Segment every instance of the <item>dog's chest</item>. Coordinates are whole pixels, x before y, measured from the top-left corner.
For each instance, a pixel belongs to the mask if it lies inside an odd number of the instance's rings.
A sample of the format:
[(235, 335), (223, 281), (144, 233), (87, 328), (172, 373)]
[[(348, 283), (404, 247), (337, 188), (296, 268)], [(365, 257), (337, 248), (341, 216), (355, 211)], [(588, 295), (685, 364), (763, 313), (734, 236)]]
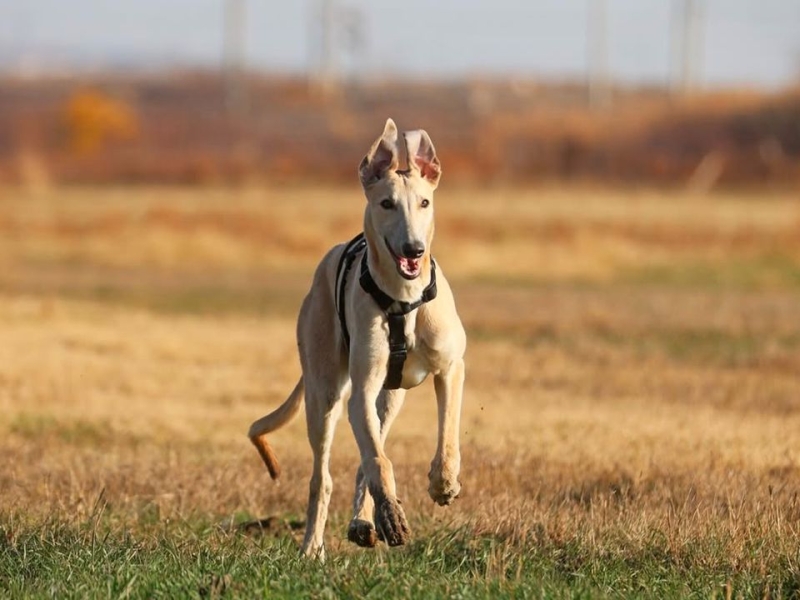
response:
[(421, 384), (430, 373), (430, 369), (427, 362), (419, 352), (409, 352), (405, 363), (403, 369), (402, 387), (406, 389), (412, 388)]
[(407, 350), (408, 353), (403, 368), (402, 387), (406, 389), (412, 388), (420, 385), (431, 372), (431, 364), (429, 355), (430, 349), (420, 339), (417, 333), (416, 327), (417, 323), (417, 310), (406, 316), (405, 330)]

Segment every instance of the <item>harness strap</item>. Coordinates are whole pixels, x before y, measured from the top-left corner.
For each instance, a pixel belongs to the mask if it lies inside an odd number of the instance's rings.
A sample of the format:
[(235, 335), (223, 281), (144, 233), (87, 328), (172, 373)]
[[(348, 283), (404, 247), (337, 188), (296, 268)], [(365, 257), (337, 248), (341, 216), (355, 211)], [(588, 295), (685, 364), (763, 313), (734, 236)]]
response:
[(366, 247), (366, 241), (363, 233), (360, 233), (347, 244), (339, 260), (337, 268), (336, 293), (335, 301), (340, 323), (341, 330), (345, 345), (349, 350), (350, 342), (350, 337), (346, 320), (346, 312), (344, 308), (344, 299), (347, 275), (352, 266), (357, 254)]
[(386, 313), (389, 326), (389, 355), (387, 373), (383, 388), (389, 390), (398, 389), (402, 382), (403, 369), (407, 356), (407, 349), (405, 333), (405, 315), (400, 313)]
[(361, 265), (360, 282), (362, 289), (371, 295), (380, 308), (387, 314), (392, 305), (396, 303), (399, 309), (391, 312), (403, 315), (409, 313), (435, 298), (437, 294), (436, 279), (436, 270), (435, 261), (431, 260), (431, 276), (429, 284), (423, 291), (419, 300), (412, 302), (397, 301), (380, 289), (372, 277), (368, 267), (366, 252), (362, 258)]
[[(389, 328), (389, 356), (387, 374), (384, 384), (384, 389), (398, 389), (402, 383), (403, 367), (407, 357), (407, 347), (405, 333), (405, 315), (415, 310), (425, 303), (435, 298), (437, 294), (435, 261), (431, 261), (431, 280), (424, 290), (420, 299), (411, 303), (400, 301), (396, 301), (380, 289), (369, 272), (366, 252), (361, 259), (361, 274), (359, 279), (362, 289), (369, 293), (387, 317)], [(396, 304), (398, 308), (390, 312), (390, 308)]]
[[(361, 286), (373, 299), (386, 316), (389, 327), (389, 357), (384, 389), (398, 389), (402, 383), (403, 367), (408, 354), (405, 332), (405, 315), (434, 299), (437, 294), (435, 261), (431, 260), (431, 277), (419, 300), (411, 302), (396, 301), (377, 286), (369, 271), (366, 252), (364, 252), (361, 262), (361, 270), (359, 280)], [(347, 276), (358, 254), (366, 248), (367, 244), (363, 233), (360, 233), (347, 244), (338, 262), (335, 290), (335, 302), (345, 347), (350, 348), (350, 336), (347, 326), (344, 300)], [(390, 311), (393, 306), (397, 307)]]

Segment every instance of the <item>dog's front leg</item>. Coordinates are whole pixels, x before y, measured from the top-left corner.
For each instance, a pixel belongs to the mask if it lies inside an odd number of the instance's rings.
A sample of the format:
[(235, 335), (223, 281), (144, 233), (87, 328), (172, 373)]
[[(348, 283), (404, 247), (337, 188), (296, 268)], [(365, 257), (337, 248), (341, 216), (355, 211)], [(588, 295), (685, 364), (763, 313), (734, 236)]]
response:
[(461, 487), (458, 477), (460, 469), (459, 430), (464, 378), (464, 360), (459, 358), (451, 363), (448, 368), (435, 375), (434, 384), (438, 407), (438, 441), (436, 453), (432, 462), (429, 474), (429, 496), (440, 505), (449, 505), (459, 494)]
[[(374, 547), (379, 539), (373, 521), (374, 513), (374, 501), (367, 488), (366, 481), (362, 468), (359, 466), (356, 478), (355, 494), (353, 503), (354, 515), (348, 528), (348, 539), (361, 547)], [(385, 443), (390, 428), (404, 401), (406, 390), (401, 389), (389, 390), (384, 389), (379, 394), (377, 402), (377, 410), (380, 423), (380, 442)]]
[(371, 369), (364, 373), (363, 379), (353, 373), (353, 391), (348, 406), (349, 419), (359, 448), (361, 459), (361, 469), (367, 487), (375, 505), (374, 515), (377, 532), (389, 546), (403, 545), (408, 539), (410, 531), (402, 508), (396, 496), (396, 488), (392, 465), (384, 451), (380, 420), (377, 408), (377, 402), (385, 375), (385, 370)]

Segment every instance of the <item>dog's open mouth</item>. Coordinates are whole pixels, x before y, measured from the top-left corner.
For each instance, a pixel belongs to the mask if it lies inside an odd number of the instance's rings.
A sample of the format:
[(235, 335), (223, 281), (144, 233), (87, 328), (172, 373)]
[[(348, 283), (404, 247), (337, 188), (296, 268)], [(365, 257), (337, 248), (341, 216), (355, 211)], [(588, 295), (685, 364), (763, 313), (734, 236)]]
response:
[(412, 258), (402, 257), (396, 254), (387, 240), (385, 239), (385, 243), (397, 266), (398, 271), (403, 278), (410, 280), (416, 279), (420, 275), (422, 266), (422, 258)]

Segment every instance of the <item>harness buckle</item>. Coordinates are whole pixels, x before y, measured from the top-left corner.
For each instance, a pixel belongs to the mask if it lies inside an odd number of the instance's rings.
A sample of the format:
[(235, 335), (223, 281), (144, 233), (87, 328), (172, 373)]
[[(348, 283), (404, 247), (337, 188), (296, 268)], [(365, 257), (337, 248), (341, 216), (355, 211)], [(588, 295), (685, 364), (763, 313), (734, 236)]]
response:
[(407, 348), (405, 344), (395, 346), (390, 344), (390, 357), (396, 357), (405, 359), (407, 355)]

